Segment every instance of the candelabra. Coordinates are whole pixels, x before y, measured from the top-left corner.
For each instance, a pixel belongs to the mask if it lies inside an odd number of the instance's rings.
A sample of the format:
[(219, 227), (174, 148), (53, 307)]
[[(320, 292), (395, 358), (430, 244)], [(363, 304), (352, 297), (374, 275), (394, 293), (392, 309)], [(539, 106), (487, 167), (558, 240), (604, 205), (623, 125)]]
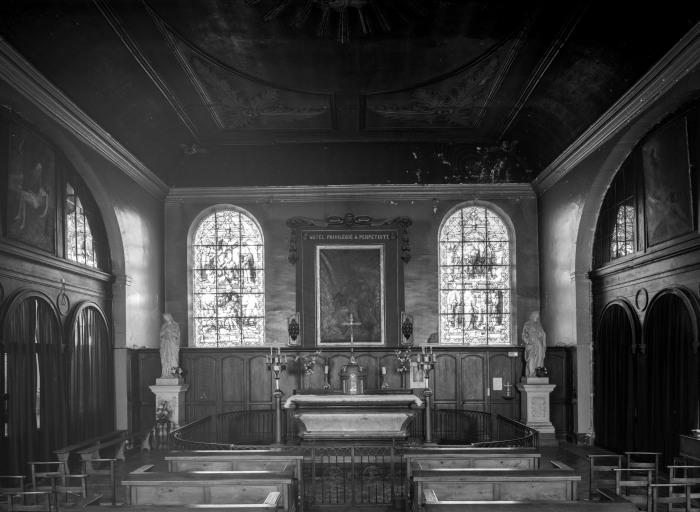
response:
[(275, 426), (274, 430), (275, 440), (274, 444), (278, 446), (282, 445), (282, 413), (281, 398), (283, 393), (280, 389), (279, 384), (279, 380), (281, 372), (285, 371), (287, 367), (287, 354), (282, 355), (278, 346), (276, 355), (271, 346), (270, 354), (266, 355), (266, 363), (268, 371), (272, 373), (275, 380), (275, 388), (272, 392), (275, 410)]
[(433, 444), (432, 435), (432, 391), (429, 386), (429, 374), (434, 370), (436, 359), (432, 346), (426, 351), (426, 346), (421, 346), (421, 352), (416, 354), (411, 353), (412, 346), (408, 346), (404, 349), (395, 351), (397, 357), (399, 361), (398, 372), (405, 373), (410, 371), (411, 364), (415, 363), (417, 369), (421, 371), (424, 379), (424, 393), (423, 391), (425, 406), (425, 444)]
[(279, 385), (279, 381), (281, 372), (285, 371), (287, 367), (287, 354), (282, 355), (279, 346), (276, 355), (271, 347), (270, 349), (270, 354), (266, 355), (266, 363), (268, 371), (272, 373), (275, 380), (275, 390), (280, 390)]

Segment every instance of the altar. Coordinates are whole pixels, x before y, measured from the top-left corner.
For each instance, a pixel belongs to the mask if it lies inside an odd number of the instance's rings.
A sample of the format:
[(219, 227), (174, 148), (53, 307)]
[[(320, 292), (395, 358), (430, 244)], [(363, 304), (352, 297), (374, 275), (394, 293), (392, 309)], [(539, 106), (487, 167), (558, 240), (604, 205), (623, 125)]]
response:
[(328, 394), (296, 394), (289, 397), (284, 404), (284, 408), (290, 410), (298, 424), (300, 437), (304, 440), (357, 439), (367, 439), (376, 440), (380, 439), (407, 438), (407, 427), (417, 413), (415, 409), (423, 407), (423, 401), (414, 394), (388, 393), (366, 394)]

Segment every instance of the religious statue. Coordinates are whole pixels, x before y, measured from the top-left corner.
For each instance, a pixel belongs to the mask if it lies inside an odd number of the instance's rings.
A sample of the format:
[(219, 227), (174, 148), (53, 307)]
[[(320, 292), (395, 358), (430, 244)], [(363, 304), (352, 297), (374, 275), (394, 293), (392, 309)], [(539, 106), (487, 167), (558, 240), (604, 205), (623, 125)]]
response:
[(172, 378), (178, 375), (177, 370), (179, 366), (180, 330), (179, 326), (174, 320), (170, 313), (163, 313), (163, 323), (160, 330), (160, 355), (162, 371), (161, 372), (161, 378)]
[(540, 322), (540, 315), (539, 311), (533, 311), (530, 315), (530, 319), (524, 323), (522, 334), (522, 339), (525, 347), (526, 377), (536, 377), (539, 369), (544, 367), (544, 361), (546, 350), (546, 334)]

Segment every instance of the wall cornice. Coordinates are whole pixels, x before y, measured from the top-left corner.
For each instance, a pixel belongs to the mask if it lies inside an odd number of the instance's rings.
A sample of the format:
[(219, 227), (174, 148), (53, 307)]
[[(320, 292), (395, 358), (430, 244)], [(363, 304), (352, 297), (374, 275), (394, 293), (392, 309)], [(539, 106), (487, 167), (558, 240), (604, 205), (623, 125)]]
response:
[(105, 158), (152, 195), (161, 199), (168, 193), (168, 186), (132, 154), (103, 129), (45, 77), (40, 73), (0, 36), (0, 77), (35, 105), (44, 113)]
[(460, 200), (512, 198), (518, 197), (535, 199), (536, 195), (530, 184), (453, 184), (419, 185), (406, 184), (400, 185), (349, 185), (262, 187), (220, 187), (172, 188), (166, 197), (165, 202), (175, 203), (183, 201), (229, 202), (229, 201), (281, 203), (337, 201), (344, 200), (385, 200), (389, 201), (424, 200)]
[(574, 142), (533, 180), (533, 185), (538, 194), (542, 194), (588, 157), (593, 152), (636, 118), (653, 106), (656, 100), (666, 93), (679, 81), (698, 66), (700, 62), (700, 23), (698, 23), (634, 85)]

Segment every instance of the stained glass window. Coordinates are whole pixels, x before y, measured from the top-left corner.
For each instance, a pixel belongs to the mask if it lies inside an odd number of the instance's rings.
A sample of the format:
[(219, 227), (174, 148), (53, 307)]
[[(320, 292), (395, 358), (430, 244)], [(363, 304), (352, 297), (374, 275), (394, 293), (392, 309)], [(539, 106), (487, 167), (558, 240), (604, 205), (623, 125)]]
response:
[(96, 257), (95, 244), (86, 213), (80, 198), (75, 189), (70, 183), (66, 183), (65, 200), (65, 226), (64, 230), (65, 248), (65, 257), (73, 261), (94, 267), (98, 266)]
[(618, 207), (614, 224), (611, 235), (610, 246), (610, 259), (614, 259), (634, 253), (635, 210), (634, 206), (627, 204), (623, 204)]
[(254, 345), (262, 344), (264, 339), (264, 286), (263, 241), (262, 234), (255, 221), (243, 212), (235, 209), (221, 209), (205, 217), (198, 226), (192, 242), (193, 328), (195, 345), (199, 347), (212, 347)]
[(482, 206), (469, 206), (456, 211), (446, 219), (439, 233), (439, 282), (440, 342), (448, 344), (493, 345), (511, 344), (511, 264), (509, 235), (503, 220), (494, 212)]

